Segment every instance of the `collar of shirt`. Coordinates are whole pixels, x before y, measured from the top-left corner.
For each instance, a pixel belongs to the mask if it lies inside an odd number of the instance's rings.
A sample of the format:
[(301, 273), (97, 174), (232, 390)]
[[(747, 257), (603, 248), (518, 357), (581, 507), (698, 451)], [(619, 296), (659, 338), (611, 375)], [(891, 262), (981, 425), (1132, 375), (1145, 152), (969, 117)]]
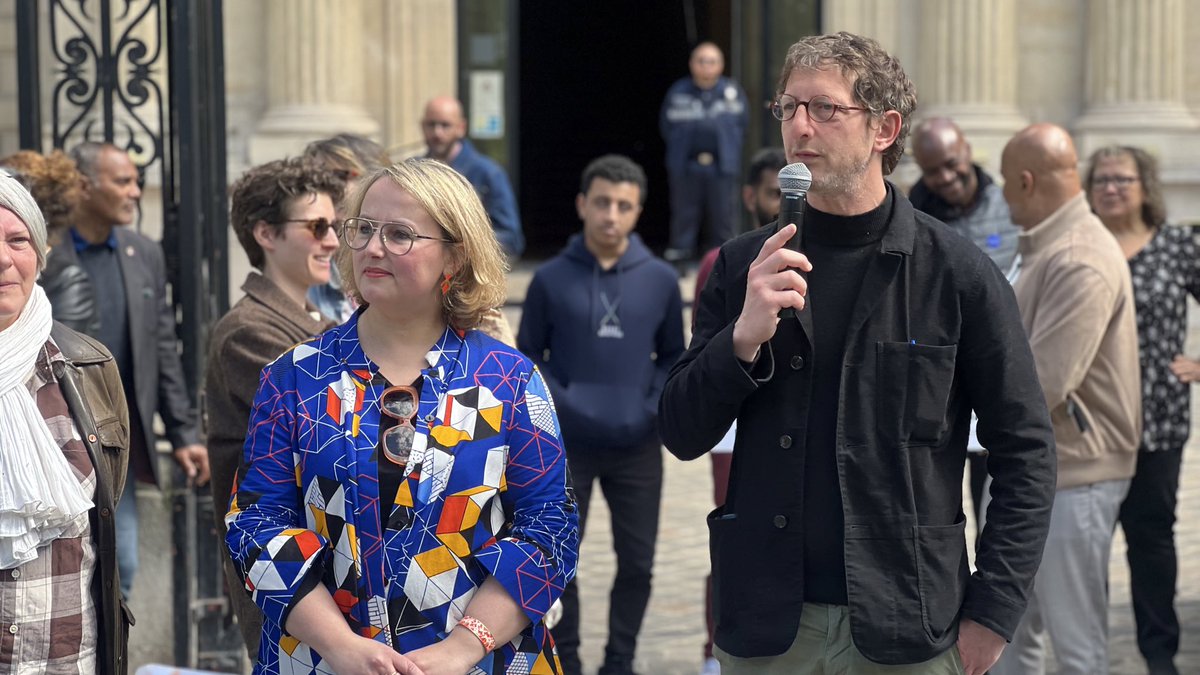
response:
[(80, 253), (91, 246), (105, 246), (115, 251), (119, 247), (115, 233), (115, 229), (111, 230), (109, 236), (105, 241), (98, 244), (94, 244), (81, 236), (74, 227), (70, 227), (69, 233), (76, 252)]

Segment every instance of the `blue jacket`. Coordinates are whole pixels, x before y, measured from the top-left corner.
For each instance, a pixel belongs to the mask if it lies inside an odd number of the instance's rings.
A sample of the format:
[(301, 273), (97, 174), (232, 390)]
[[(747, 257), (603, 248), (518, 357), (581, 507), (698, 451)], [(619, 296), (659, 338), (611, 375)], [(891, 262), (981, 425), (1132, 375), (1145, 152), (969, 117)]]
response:
[[(297, 594), (314, 575), (334, 596), (353, 630), (406, 652), (441, 640), (457, 623), (475, 592), (490, 575), (520, 604), (531, 623), (514, 641), (501, 645), (478, 666), (486, 673), (561, 672), (542, 618), (575, 572), (578, 543), (577, 513), (566, 483), (566, 467), (551, 399), (534, 366), (523, 355), (475, 330), (462, 335), (448, 328), (426, 356), (429, 367), (423, 372), (413, 454), (396, 495), (379, 495), (377, 447), (383, 387), (375, 377), (379, 368), (361, 351), (357, 312), (348, 322), (290, 350), (264, 369), (245, 442), (245, 467), (226, 518), (232, 559), (265, 618), (255, 673), (312, 672), (322, 656), (281, 631)], [(400, 514), (412, 519), (407, 527), (393, 527)]]
[(467, 138), (462, 138), (459, 154), (450, 162), (450, 166), (463, 175), (476, 189), (491, 220), (497, 239), (508, 254), (518, 258), (524, 251), (525, 241), (514, 195), (505, 170), (494, 161), (478, 152)]
[(538, 268), (526, 293), (517, 346), (537, 364), (553, 393), (563, 430), (564, 441), (569, 447), (622, 448), (639, 446), (655, 433), (658, 400), (670, 368), (683, 351), (682, 304), (678, 282), (673, 270), (649, 251), (636, 234), (631, 235), (627, 251), (610, 270), (603, 270), (577, 233), (562, 252)]
[(703, 90), (688, 76), (675, 82), (668, 90), (660, 112), (660, 130), (666, 144), (665, 164), (668, 171), (681, 171), (692, 156), (691, 146), (694, 135), (701, 133), (705, 125), (714, 125), (717, 137), (717, 166), (722, 174), (735, 175), (739, 172), (744, 134), (748, 119), (748, 106), (745, 94), (740, 86), (731, 79), (720, 77), (713, 89)]

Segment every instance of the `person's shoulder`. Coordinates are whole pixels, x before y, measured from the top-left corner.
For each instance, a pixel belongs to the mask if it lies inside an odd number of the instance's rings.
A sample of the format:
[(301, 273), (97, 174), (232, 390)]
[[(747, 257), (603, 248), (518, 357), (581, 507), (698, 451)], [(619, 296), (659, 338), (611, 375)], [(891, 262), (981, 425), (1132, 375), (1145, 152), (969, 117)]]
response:
[(70, 328), (56, 321), (52, 324), (51, 337), (59, 350), (67, 360), (79, 365), (109, 361), (113, 359), (111, 353), (99, 340)]
[(464, 344), (468, 350), (468, 365), (475, 377), (492, 372), (513, 372), (513, 365), (520, 366), (517, 371), (532, 371), (534, 363), (517, 348), (501, 341), (479, 329), (473, 329), (465, 332), (462, 337)]

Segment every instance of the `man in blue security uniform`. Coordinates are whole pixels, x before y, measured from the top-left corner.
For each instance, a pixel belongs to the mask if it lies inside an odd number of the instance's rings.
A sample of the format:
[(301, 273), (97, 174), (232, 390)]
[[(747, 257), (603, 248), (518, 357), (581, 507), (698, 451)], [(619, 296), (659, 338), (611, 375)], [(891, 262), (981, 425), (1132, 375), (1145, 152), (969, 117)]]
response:
[(748, 116), (746, 95), (737, 83), (723, 76), (724, 62), (721, 50), (712, 42), (703, 42), (693, 49), (689, 62), (690, 77), (680, 79), (668, 90), (660, 115), (660, 129), (666, 144), (666, 164), (670, 191), (670, 243), (663, 257), (678, 266), (694, 258), (702, 221), (708, 223), (708, 239), (703, 250), (719, 246), (733, 236), (735, 219), (733, 196), (739, 171), (743, 138)]

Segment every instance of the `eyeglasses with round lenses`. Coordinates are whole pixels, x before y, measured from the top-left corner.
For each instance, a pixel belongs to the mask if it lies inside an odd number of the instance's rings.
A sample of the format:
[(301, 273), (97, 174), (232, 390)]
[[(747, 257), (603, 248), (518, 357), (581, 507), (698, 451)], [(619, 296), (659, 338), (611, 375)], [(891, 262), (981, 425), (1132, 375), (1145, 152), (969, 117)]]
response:
[(385, 457), (394, 464), (405, 466), (410, 458), (414, 443), (416, 431), (413, 423), (417, 414), (419, 399), (415, 388), (408, 386), (394, 386), (385, 390), (381, 397), (381, 413), (399, 421), (396, 425), (386, 430), (381, 437), (381, 445)]
[(1103, 191), (1111, 184), (1121, 191), (1125, 190), (1138, 181), (1138, 177), (1125, 175), (1114, 175), (1112, 176), (1095, 176), (1092, 180), (1092, 189), (1099, 191)]
[(330, 221), (324, 218), (317, 218), (315, 219), (287, 219), (280, 222), (284, 224), (291, 223), (297, 223), (308, 229), (315, 239), (319, 240), (323, 240), (331, 229), (333, 230), (336, 236), (340, 237), (342, 230), (342, 221), (338, 220)]
[(403, 256), (409, 253), (417, 239), (456, 243), (452, 239), (445, 237), (434, 237), (417, 234), (408, 225), (387, 221), (377, 221), (360, 217), (345, 219), (342, 230), (344, 241), (352, 250), (361, 250), (365, 248), (378, 231), (384, 248), (394, 255)]
[(814, 122), (823, 123), (828, 122), (840, 111), (866, 111), (868, 108), (841, 105), (834, 102), (830, 97), (823, 95), (814, 96), (807, 101), (800, 101), (788, 94), (780, 94), (770, 105), (771, 112), (778, 121), (788, 121), (794, 118), (799, 107), (803, 106), (809, 119)]

